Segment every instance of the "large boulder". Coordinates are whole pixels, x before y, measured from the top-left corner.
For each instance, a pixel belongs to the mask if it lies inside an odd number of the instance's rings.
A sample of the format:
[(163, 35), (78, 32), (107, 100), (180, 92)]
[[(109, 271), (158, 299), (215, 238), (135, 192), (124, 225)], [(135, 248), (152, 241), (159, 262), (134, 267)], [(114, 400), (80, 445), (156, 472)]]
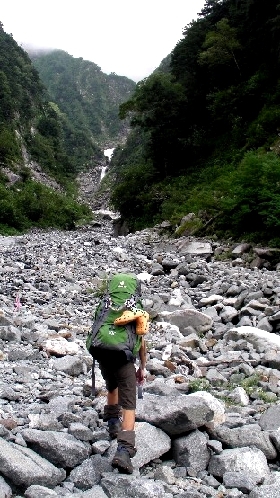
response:
[(220, 454), (211, 456), (208, 468), (208, 472), (214, 476), (221, 477), (227, 472), (244, 472), (253, 476), (257, 479), (257, 482), (261, 482), (269, 473), (269, 469), (265, 455), (262, 451), (256, 448), (242, 447), (244, 448), (225, 449)]
[(197, 334), (204, 333), (211, 329), (213, 322), (211, 317), (197, 310), (193, 309), (183, 309), (170, 312), (164, 311), (159, 314), (159, 318), (160, 320), (177, 326), (182, 334), (185, 335), (184, 332), (187, 327), (192, 327)]
[(89, 456), (90, 452), (89, 448), (83, 442), (79, 441), (71, 435), (66, 433), (53, 431), (42, 431), (34, 429), (23, 429), (22, 434), (23, 438), (29, 445), (35, 451), (43, 457), (47, 459), (51, 462), (65, 468), (73, 468), (79, 464)]
[(184, 395), (178, 396), (171, 396), (167, 398), (163, 396), (158, 396), (147, 393), (142, 401), (138, 403), (136, 417), (138, 421), (145, 421), (161, 429), (170, 436), (175, 435), (179, 435), (202, 426), (213, 420), (214, 412), (203, 398), (199, 396)]
[(47, 460), (43, 458), (29, 448), (25, 448), (16, 444), (8, 442), (1, 438), (0, 439), (0, 463), (1, 473), (17, 486), (27, 487), (33, 484), (39, 484), (45, 486), (54, 487), (66, 478), (66, 474), (65, 470), (57, 468)]

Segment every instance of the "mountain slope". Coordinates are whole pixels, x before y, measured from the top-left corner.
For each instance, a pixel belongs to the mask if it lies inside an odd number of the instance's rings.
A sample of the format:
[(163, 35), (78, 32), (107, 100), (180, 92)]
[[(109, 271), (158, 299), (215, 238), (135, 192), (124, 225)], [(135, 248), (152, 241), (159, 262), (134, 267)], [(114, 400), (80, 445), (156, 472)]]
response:
[(64, 133), (64, 137), (68, 153), (74, 156), (80, 167), (86, 163), (91, 166), (95, 154), (91, 150), (92, 144), (102, 149), (123, 142), (128, 132), (128, 121), (121, 121), (118, 116), (119, 105), (130, 97), (136, 85), (132, 80), (112, 73), (108, 75), (102, 72), (99, 66), (92, 62), (76, 58), (61, 50), (55, 50), (45, 54), (29, 52), (35, 68), (38, 70), (41, 79), (48, 91), (50, 99), (58, 106), (66, 128)]
[[(75, 165), (71, 157), (67, 155), (64, 145), (60, 118), (58, 109), (47, 100), (47, 94), (36, 69), (32, 65), (27, 53), (14, 41), (12, 36), (6, 34), (0, 21), (0, 93), (1, 97), (0, 116), (0, 233), (4, 234), (27, 230), (31, 227), (46, 227), (73, 228), (80, 219), (90, 219), (91, 213), (89, 209), (76, 203), (73, 194), (73, 184)], [(66, 185), (71, 186), (71, 194), (69, 189)]]
[[(280, 43), (279, 2), (268, 0), (265, 4), (260, 0), (207, 0), (198, 20), (186, 26), (183, 39), (179, 41), (171, 53), (170, 72), (160, 71), (155, 72), (138, 85), (131, 99), (121, 105), (120, 115), (132, 117), (131, 124), (134, 129), (125, 147), (115, 153), (111, 164), (117, 178), (112, 194), (112, 202), (133, 230), (168, 219), (176, 226), (189, 212), (195, 215), (179, 232), (206, 233), (243, 239), (259, 240), (280, 246), (280, 161), (279, 157), (280, 99), (279, 85), (280, 77), (279, 51)], [(145, 136), (139, 148), (138, 139), (141, 134)], [(131, 197), (134, 201), (131, 209)]]
[(27, 230), (31, 227), (51, 227), (74, 228), (76, 224), (91, 219), (91, 209), (76, 202), (77, 192), (76, 176), (81, 170), (95, 167), (106, 163), (102, 149), (125, 139), (127, 132), (127, 123), (120, 121), (118, 114), (118, 105), (130, 95), (136, 84), (126, 78), (113, 74), (105, 76), (94, 63), (74, 58), (62, 51), (33, 55), (43, 74), (42, 78), (26, 52), (4, 30), (3, 25), (0, 21), (0, 93), (1, 97), (0, 118), (0, 233), (4, 234)]

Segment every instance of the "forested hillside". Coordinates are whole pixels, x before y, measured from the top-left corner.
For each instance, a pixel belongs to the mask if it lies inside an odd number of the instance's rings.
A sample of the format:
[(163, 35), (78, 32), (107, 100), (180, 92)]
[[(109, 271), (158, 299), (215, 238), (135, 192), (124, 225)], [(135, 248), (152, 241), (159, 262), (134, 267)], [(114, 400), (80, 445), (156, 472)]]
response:
[[(91, 218), (91, 211), (85, 206), (81, 206), (76, 202), (72, 185), (75, 169), (75, 165), (66, 152), (61, 135), (61, 123), (57, 110), (48, 99), (46, 91), (26, 52), (14, 41), (12, 36), (6, 33), (0, 21), (0, 90), (1, 96), (0, 119), (0, 234), (6, 234), (18, 232), (34, 227), (52, 227), (73, 228), (77, 222)], [(33, 177), (34, 170), (42, 172), (46, 180), (43, 184), (36, 182)]]
[(99, 66), (92, 62), (76, 58), (61, 50), (55, 50), (44, 54), (29, 52), (31, 59), (39, 74), (41, 80), (46, 87), (51, 100), (58, 106), (63, 124), (63, 137), (66, 148), (67, 154), (74, 158), (77, 170), (100, 159), (100, 150), (106, 148), (106, 146), (123, 142), (127, 136), (128, 120), (121, 121), (118, 115), (119, 105), (128, 99), (134, 90), (136, 85), (132, 80), (112, 73), (108, 75), (102, 72)]
[(279, 156), (280, 104), (279, 56), (280, 44), (280, 2), (273, 0), (207, 0), (199, 18), (185, 27), (183, 37), (172, 50), (169, 72), (168, 64), (138, 84), (132, 97), (120, 107), (120, 117), (130, 117), (133, 129), (125, 148), (118, 148), (113, 157), (112, 170), (117, 182), (112, 192), (112, 202), (133, 230), (168, 218), (176, 226), (187, 213), (195, 213), (180, 229), (179, 233), (213, 234), (280, 245), (280, 160)]
[[(76, 202), (77, 190), (75, 180), (77, 172), (106, 162), (102, 149), (104, 144), (123, 140), (127, 131), (127, 123), (121, 122), (118, 116), (118, 105), (127, 99), (135, 85), (130, 79), (112, 74), (107, 76), (93, 63), (73, 58), (61, 50), (40, 57), (32, 64), (30, 57), (14, 40), (12, 36), (5, 32), (3, 25), (0, 21), (0, 93), (1, 97), (0, 118), (0, 235), (24, 231), (32, 227), (53, 227), (72, 228), (92, 218), (91, 209)], [(36, 63), (44, 75), (40, 75), (35, 67)]]

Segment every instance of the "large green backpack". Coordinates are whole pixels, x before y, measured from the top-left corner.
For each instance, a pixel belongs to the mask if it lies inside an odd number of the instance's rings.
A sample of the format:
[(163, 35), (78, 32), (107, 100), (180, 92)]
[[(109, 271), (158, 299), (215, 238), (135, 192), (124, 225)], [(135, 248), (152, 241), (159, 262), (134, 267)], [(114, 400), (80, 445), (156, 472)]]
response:
[(135, 322), (131, 322), (125, 325), (114, 325), (115, 319), (119, 318), (125, 310), (131, 310), (142, 309), (142, 304), (140, 299), (141, 291), (141, 284), (135, 275), (120, 273), (111, 277), (107, 286), (107, 291), (101, 300), (96, 310), (93, 324), (86, 341), (86, 347), (93, 357), (92, 374), (92, 393), (94, 397), (96, 393), (95, 386), (95, 375), (94, 371), (95, 365), (94, 351), (93, 348), (98, 348), (116, 351), (124, 351), (128, 360), (130, 361), (136, 358), (142, 343), (142, 337), (136, 334), (136, 329)]
[(111, 277), (107, 286), (107, 291), (101, 300), (96, 310), (93, 325), (86, 341), (86, 346), (90, 353), (93, 348), (98, 348), (122, 351), (126, 353), (128, 359), (133, 359), (137, 354), (141, 346), (141, 336), (135, 334), (135, 322), (131, 322), (125, 325), (114, 325), (115, 319), (119, 318), (125, 310), (131, 310), (142, 309), (142, 304), (140, 299), (141, 291), (141, 286), (136, 276), (129, 274), (120, 273)]

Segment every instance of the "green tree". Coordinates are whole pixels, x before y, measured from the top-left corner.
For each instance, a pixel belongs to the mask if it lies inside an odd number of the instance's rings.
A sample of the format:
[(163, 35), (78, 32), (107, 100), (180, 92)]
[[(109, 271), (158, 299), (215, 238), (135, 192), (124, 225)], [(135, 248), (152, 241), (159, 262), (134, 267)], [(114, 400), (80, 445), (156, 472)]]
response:
[(14, 132), (9, 126), (5, 125), (0, 125), (0, 161), (3, 163), (11, 164), (14, 160), (18, 159), (19, 160), (21, 152), (19, 144)]
[(241, 46), (237, 38), (237, 29), (230, 27), (228, 19), (225, 18), (216, 23), (215, 30), (207, 32), (205, 41), (202, 47), (204, 49), (199, 56), (199, 64), (207, 64), (211, 66), (227, 65), (233, 61), (240, 75), (242, 73), (236, 57), (236, 52), (240, 50)]
[(181, 165), (180, 160), (174, 165), (174, 155), (180, 156), (182, 145), (180, 133), (180, 121), (178, 118), (179, 110), (184, 101), (184, 95), (182, 85), (173, 82), (170, 74), (159, 73), (155, 73), (144, 80), (137, 85), (134, 95), (130, 100), (120, 106), (120, 117), (123, 118), (131, 114), (131, 125), (142, 129), (149, 132), (149, 137), (148, 146), (155, 170), (159, 173), (157, 178), (164, 178), (171, 173), (174, 174), (181, 169)]
[(232, 232), (237, 236), (245, 236), (252, 233), (256, 240), (259, 238), (270, 240), (278, 238), (278, 243), (280, 243), (280, 159), (276, 154), (272, 153), (255, 152), (251, 151), (246, 154), (238, 167), (232, 176), (227, 195), (221, 201), (221, 207), (224, 213), (221, 220), (221, 224), (226, 224), (230, 218), (231, 228)]

